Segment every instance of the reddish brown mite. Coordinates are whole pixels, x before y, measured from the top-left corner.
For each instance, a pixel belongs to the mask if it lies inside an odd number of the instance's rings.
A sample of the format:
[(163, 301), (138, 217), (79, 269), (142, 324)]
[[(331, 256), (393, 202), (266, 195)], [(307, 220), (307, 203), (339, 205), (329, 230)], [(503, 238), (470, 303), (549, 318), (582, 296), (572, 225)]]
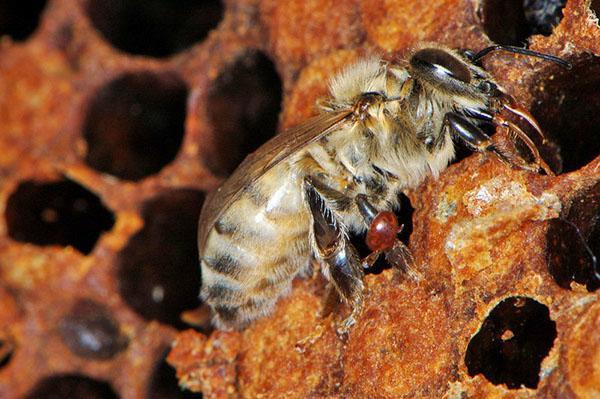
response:
[(365, 195), (359, 194), (356, 199), (358, 208), (368, 227), (366, 238), (366, 243), (368, 247), (372, 252), (361, 261), (364, 269), (370, 268), (376, 261), (383, 252), (387, 261), (394, 267), (402, 270), (409, 271), (414, 260), (409, 250), (397, 237), (402, 230), (404, 226), (399, 224), (396, 215), (390, 211), (383, 211), (377, 212), (376, 208), (370, 203)]
[(402, 229), (402, 227), (398, 225), (398, 221), (394, 213), (390, 211), (383, 211), (378, 213), (372, 221), (366, 236), (366, 243), (371, 251), (381, 251), (391, 249), (397, 239), (397, 235)]

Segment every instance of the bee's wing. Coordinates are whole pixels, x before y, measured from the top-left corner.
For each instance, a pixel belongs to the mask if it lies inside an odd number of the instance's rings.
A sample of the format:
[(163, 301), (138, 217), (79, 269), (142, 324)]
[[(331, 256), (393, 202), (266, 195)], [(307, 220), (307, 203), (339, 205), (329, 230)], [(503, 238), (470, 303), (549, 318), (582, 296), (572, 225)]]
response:
[(244, 190), (272, 168), (292, 154), (309, 144), (320, 139), (333, 131), (351, 115), (351, 109), (335, 112), (326, 112), (311, 118), (306, 121), (275, 136), (255, 151), (248, 155), (221, 187), (209, 195), (202, 209), (199, 223), (198, 240), (200, 250), (202, 251), (209, 232), (215, 223)]

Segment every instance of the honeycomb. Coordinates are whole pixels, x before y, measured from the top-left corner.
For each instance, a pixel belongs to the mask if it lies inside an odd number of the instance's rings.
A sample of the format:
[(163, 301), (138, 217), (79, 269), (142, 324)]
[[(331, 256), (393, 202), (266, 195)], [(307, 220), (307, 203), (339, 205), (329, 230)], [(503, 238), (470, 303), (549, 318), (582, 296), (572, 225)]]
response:
[[(594, 0), (447, 0), (432, 2), (389, 0), (279, 0), (168, 1), (164, 0), (29, 0), (24, 2), (0, 1), (0, 350), (0, 398), (183, 398), (231, 398), (600, 398), (600, 280), (595, 277), (591, 253), (600, 254), (600, 1)], [(366, 53), (400, 59), (421, 41), (440, 42), (451, 47), (479, 49), (491, 43), (522, 45), (567, 59), (574, 65), (569, 71), (538, 59), (495, 52), (484, 61), (485, 68), (533, 113), (552, 142), (539, 147), (558, 174), (554, 177), (510, 169), (495, 159), (466, 151), (436, 180), (430, 179), (404, 196), (399, 216), (405, 225), (404, 235), (417, 261), (419, 277), (411, 280), (380, 263), (366, 274), (366, 306), (347, 338), (334, 332), (349, 310), (340, 304), (328, 318), (319, 317), (327, 287), (321, 276), (296, 280), (291, 294), (280, 301), (273, 315), (256, 322), (241, 333), (191, 329), (181, 318), (201, 305), (197, 296), (201, 282), (196, 243), (197, 220), (204, 199), (247, 155), (279, 130), (297, 124), (315, 112), (315, 101), (326, 93), (328, 76)]]

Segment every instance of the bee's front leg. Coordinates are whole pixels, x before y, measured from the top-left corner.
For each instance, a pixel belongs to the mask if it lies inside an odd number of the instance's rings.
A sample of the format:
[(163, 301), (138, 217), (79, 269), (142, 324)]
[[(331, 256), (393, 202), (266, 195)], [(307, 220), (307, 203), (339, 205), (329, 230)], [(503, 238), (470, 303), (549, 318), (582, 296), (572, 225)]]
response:
[(507, 127), (525, 143), (534, 157), (535, 163), (532, 165), (520, 158), (506, 153), (502, 151), (493, 143), (491, 138), (481, 129), (470, 121), (465, 117), (456, 113), (450, 112), (445, 115), (445, 124), (451, 129), (454, 134), (475, 150), (481, 152), (490, 151), (502, 162), (510, 166), (514, 166), (537, 173), (541, 167), (548, 175), (553, 175), (552, 170), (541, 157), (538, 150), (533, 142), (518, 126), (498, 115), (494, 116), (493, 119), (486, 119), (488, 115), (481, 113), (477, 116), (495, 125), (500, 126)]
[(451, 112), (450, 112), (445, 115), (445, 124), (451, 129), (453, 133), (470, 147), (475, 150), (481, 152), (489, 151), (495, 155), (503, 162), (509, 165), (513, 163), (511, 160), (494, 145), (490, 137), (480, 128), (461, 115)]
[(356, 250), (350, 242), (343, 224), (337, 213), (339, 209), (351, 205), (352, 201), (341, 193), (330, 188), (315, 177), (306, 177), (304, 181), (304, 192), (311, 216), (310, 239), (311, 245), (316, 258), (324, 265), (323, 272), (329, 279), (342, 299), (352, 307), (352, 313), (343, 323), (338, 332), (344, 335), (355, 322), (362, 308), (364, 288), (362, 265)]

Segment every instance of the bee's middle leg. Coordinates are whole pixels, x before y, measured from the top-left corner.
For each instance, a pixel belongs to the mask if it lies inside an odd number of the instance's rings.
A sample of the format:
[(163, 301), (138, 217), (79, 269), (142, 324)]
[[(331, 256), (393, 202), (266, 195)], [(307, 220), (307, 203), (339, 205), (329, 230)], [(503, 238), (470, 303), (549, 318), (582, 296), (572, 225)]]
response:
[(360, 259), (356, 250), (350, 242), (343, 224), (336, 211), (352, 205), (352, 200), (323, 183), (317, 177), (306, 177), (304, 181), (304, 189), (305, 199), (309, 207), (311, 216), (310, 239), (311, 245), (316, 258), (322, 262), (325, 274), (329, 276), (331, 282), (342, 299), (352, 307), (352, 313), (343, 323), (338, 332), (345, 334), (354, 323), (362, 308), (364, 291), (363, 273)]

